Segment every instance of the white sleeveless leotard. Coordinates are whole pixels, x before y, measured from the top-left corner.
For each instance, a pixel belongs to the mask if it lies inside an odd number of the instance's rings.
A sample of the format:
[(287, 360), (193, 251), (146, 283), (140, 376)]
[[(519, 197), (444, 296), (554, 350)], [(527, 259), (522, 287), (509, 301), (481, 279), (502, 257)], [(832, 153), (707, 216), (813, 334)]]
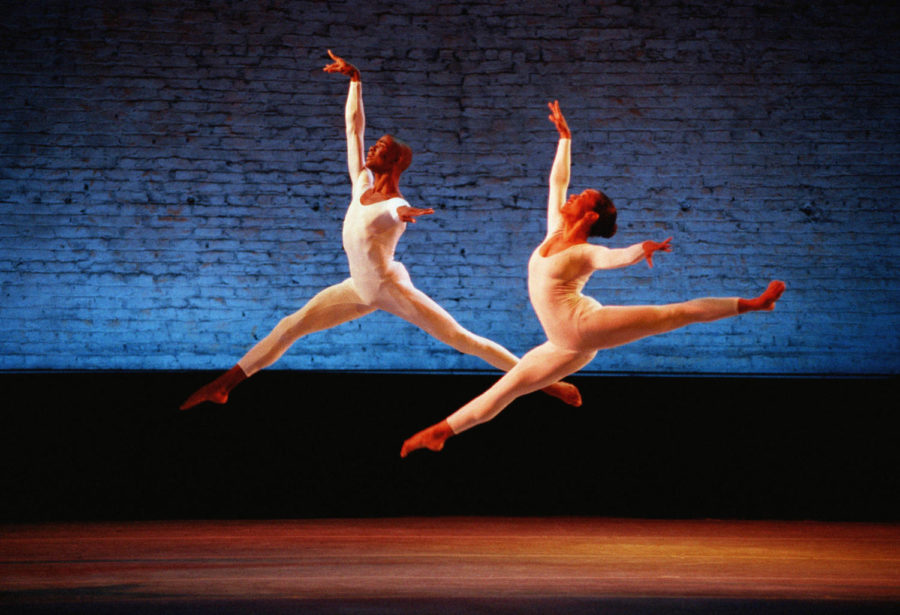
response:
[(594, 270), (586, 253), (591, 247), (587, 244), (573, 246), (547, 257), (541, 256), (539, 247), (532, 253), (528, 266), (528, 284), (530, 300), (549, 341), (561, 348), (578, 351), (585, 350), (580, 332), (581, 324), (603, 305), (581, 292)]
[(395, 278), (402, 266), (394, 260), (396, 246), (406, 227), (406, 223), (401, 220), (397, 211), (399, 207), (409, 205), (403, 198), (397, 197), (364, 206), (360, 201), (360, 196), (371, 186), (372, 181), (368, 171), (364, 171), (359, 177), (353, 190), (353, 196), (344, 219), (342, 234), (343, 246), (348, 258), (350, 273), (354, 286), (362, 300), (367, 303), (373, 302), (378, 295), (378, 291), (384, 280)]

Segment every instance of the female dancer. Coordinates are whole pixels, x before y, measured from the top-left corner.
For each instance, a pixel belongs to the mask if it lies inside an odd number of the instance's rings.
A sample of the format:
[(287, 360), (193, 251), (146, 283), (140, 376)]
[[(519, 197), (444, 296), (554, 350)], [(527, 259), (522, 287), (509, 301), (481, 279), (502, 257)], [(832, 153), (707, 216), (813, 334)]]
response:
[[(348, 166), (352, 187), (352, 199), (344, 220), (342, 239), (349, 263), (350, 278), (321, 291), (297, 312), (285, 318), (263, 339), (252, 348), (229, 370), (191, 395), (179, 408), (184, 410), (203, 402), (226, 403), (230, 391), (243, 380), (275, 362), (299, 338), (310, 333), (330, 328), (380, 309), (396, 315), (416, 325), (437, 339), (464, 353), (477, 356), (493, 366), (505, 371), (511, 369), (518, 361), (517, 357), (495, 342), (474, 334), (461, 326), (439, 305), (413, 285), (405, 267), (394, 259), (395, 248), (408, 223), (414, 223), (417, 216), (432, 214), (434, 210), (410, 207), (399, 191), (399, 177), (412, 161), (412, 151), (408, 145), (390, 135), (382, 136), (363, 158), (365, 118), (362, 101), (360, 75), (357, 68), (329, 52), (333, 62), (324, 68), (325, 72), (344, 74), (351, 79), (345, 108)], [(553, 381), (539, 388), (571, 405), (580, 406), (581, 398), (577, 388), (571, 384)]]
[(552, 102), (549, 119), (557, 126), (560, 138), (550, 176), (547, 235), (531, 256), (528, 267), (529, 297), (549, 341), (527, 353), (518, 364), (488, 390), (440, 422), (416, 434), (404, 442), (401, 452), (402, 458), (421, 447), (440, 452), (449, 437), (493, 418), (515, 399), (577, 371), (591, 361), (599, 350), (620, 346), (648, 336), (660, 334), (694, 323), (712, 321), (756, 310), (771, 310), (786, 287), (782, 281), (772, 281), (764, 293), (755, 299), (727, 298), (705, 298), (661, 306), (605, 306), (580, 293), (593, 271), (628, 266), (644, 260), (652, 267), (652, 256), (656, 251), (670, 252), (670, 237), (662, 242), (646, 241), (621, 249), (610, 249), (588, 243), (589, 236), (612, 237), (615, 233), (617, 212), (611, 200), (597, 190), (588, 190), (564, 200), (569, 181), (571, 134), (557, 102)]

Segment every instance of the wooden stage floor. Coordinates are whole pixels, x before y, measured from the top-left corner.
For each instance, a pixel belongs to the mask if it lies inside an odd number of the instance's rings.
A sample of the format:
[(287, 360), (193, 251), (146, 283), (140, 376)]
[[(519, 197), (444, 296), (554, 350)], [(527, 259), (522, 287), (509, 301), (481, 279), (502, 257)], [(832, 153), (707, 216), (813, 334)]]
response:
[(688, 520), (682, 521), (586, 518), (436, 518), (78, 523), (0, 526), (0, 613), (682, 613), (887, 613), (900, 611), (900, 526), (894, 524)]

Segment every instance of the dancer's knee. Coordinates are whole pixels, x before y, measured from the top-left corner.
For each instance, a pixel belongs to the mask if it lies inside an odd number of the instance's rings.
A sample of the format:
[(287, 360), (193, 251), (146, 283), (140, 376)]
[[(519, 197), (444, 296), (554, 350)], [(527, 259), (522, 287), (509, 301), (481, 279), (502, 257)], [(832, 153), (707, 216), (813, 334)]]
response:
[(679, 328), (705, 319), (705, 314), (701, 304), (694, 300), (654, 307), (657, 312), (657, 321), (660, 326), (660, 332), (664, 332)]
[(688, 323), (699, 322), (711, 322), (725, 317), (732, 316), (737, 314), (737, 300), (734, 298), (714, 298), (708, 297), (695, 299), (687, 302), (688, 312), (686, 319)]
[(673, 325), (678, 326), (682, 326), (696, 319), (701, 313), (697, 306), (691, 301), (680, 303), (667, 306), (662, 309), (664, 315), (663, 320), (668, 321)]
[(451, 341), (454, 346), (472, 354), (477, 354), (490, 345), (488, 340), (472, 333), (457, 325), (453, 330), (451, 334)]
[(442, 325), (434, 328), (429, 333), (442, 342), (462, 352), (472, 354), (474, 350), (484, 344), (479, 344), (480, 338), (469, 332), (456, 322), (450, 323), (442, 323)]
[(272, 332), (281, 340), (295, 340), (305, 334), (305, 319), (302, 313), (295, 313), (281, 319)]

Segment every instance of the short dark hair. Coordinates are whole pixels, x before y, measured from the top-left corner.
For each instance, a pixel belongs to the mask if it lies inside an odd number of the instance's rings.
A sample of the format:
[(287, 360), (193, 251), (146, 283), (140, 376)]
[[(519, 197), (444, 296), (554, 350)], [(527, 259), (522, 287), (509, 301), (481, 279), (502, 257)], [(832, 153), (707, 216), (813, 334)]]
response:
[(589, 236), (597, 236), (605, 238), (609, 238), (613, 236), (617, 229), (616, 221), (617, 219), (617, 211), (611, 199), (599, 190), (589, 189), (585, 191), (585, 196), (593, 199), (593, 211), (599, 215), (599, 219), (594, 222), (589, 231)]
[(404, 141), (394, 136), (389, 134), (391, 141), (391, 151), (396, 165), (401, 172), (405, 171), (411, 164), (413, 153), (411, 147)]

